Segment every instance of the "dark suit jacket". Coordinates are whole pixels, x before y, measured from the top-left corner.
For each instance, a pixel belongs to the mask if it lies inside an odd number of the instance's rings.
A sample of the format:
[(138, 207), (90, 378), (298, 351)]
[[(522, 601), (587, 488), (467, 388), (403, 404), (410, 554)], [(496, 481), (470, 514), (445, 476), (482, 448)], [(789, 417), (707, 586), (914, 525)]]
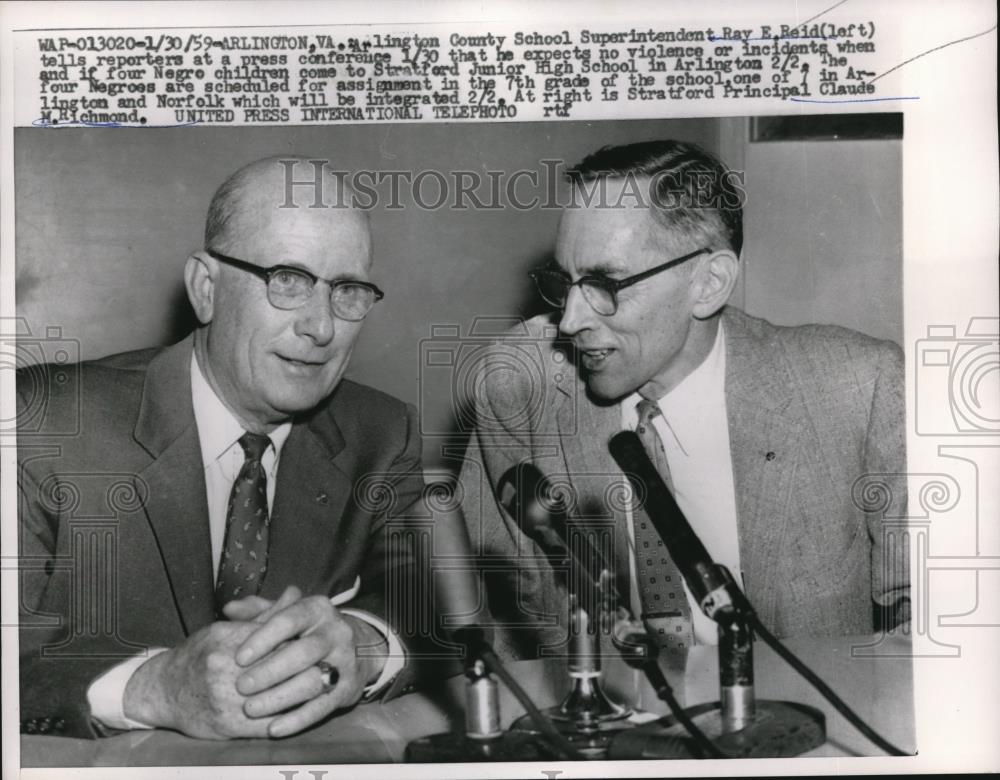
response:
[[(83, 736), (95, 734), (86, 701), (87, 686), (102, 672), (148, 646), (172, 647), (213, 620), (213, 579), (204, 473), (190, 395), (191, 338), (169, 348), (128, 353), (74, 367), (36, 367), (19, 376), (19, 505), (21, 719), (30, 729)], [(361, 590), (349, 604), (398, 624), (411, 570), (406, 541), (394, 529), (422, 492), (421, 446), (414, 408), (381, 392), (344, 380), (321, 406), (295, 423), (281, 453), (272, 512), (268, 570), (260, 595), (275, 599), (287, 585), (296, 584), (305, 594), (338, 594), (350, 590), (360, 576)], [(397, 690), (407, 682), (402, 674), (393, 687)]]
[[(732, 461), (718, 467), (733, 470), (741, 562), (746, 590), (765, 625), (780, 636), (870, 633), (881, 606), (893, 604), (908, 592), (905, 551), (895, 535), (906, 508), (903, 361), (898, 346), (841, 328), (825, 326), (778, 327), (729, 307), (723, 313), (726, 336), (726, 394)], [(592, 402), (576, 370), (554, 342), (555, 326), (546, 318), (534, 318), (488, 351), (479, 376), (478, 423), (461, 475), (466, 521), (487, 573), (490, 606), (497, 620), (509, 628), (498, 633), (498, 648), (510, 656), (537, 656), (542, 645), (560, 645), (564, 639), (565, 596), (541, 552), (499, 507), (492, 489), (510, 466), (527, 458), (573, 493), (577, 515), (587, 521), (608, 521), (608, 542), (626, 526), (625, 508), (620, 499), (623, 476), (607, 450), (607, 440), (622, 427), (619, 405)]]

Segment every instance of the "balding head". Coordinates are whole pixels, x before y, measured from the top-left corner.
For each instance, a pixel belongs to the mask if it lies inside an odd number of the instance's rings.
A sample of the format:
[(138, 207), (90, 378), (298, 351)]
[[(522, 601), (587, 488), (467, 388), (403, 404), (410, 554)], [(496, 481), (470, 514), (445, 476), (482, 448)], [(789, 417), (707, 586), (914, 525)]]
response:
[(325, 218), (331, 222), (331, 229), (337, 229), (337, 223), (354, 223), (354, 229), (369, 230), (368, 216), (363, 210), (350, 208), (354, 195), (341, 172), (333, 172), (329, 160), (299, 155), (279, 155), (254, 161), (237, 170), (222, 183), (213, 196), (206, 216), (204, 247), (225, 251), (239, 238), (270, 224), (276, 218), (291, 212), (300, 219), (311, 218), (318, 222)]

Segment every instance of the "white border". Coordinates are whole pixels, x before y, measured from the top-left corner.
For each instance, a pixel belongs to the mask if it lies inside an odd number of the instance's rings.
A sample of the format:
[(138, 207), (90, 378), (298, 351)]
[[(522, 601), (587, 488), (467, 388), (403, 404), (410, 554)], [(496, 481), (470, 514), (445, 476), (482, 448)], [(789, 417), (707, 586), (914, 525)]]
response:
[[(905, 112), (904, 167), (905, 345), (908, 361), (929, 324), (953, 323), (962, 328), (970, 316), (998, 315), (996, 36), (995, 32), (913, 61), (890, 76), (894, 94), (920, 96), (897, 107)], [(502, 22), (530, 26), (562, 23), (568, 18), (618, 26), (633, 18), (644, 26), (659, 20), (664, 27), (717, 17), (717, 24), (740, 22), (746, 18), (803, 20), (834, 4), (830, 1), (757, 3), (752, 13), (723, 2), (702, 2), (693, 8), (677, 2), (560, 4), (493, 2), (422, 5), (387, 2), (317, 3), (4, 3), (0, 8), (2, 167), (4, 185), (0, 193), (2, 275), (0, 309), (5, 317), (13, 314), (12, 260), (14, 219), (12, 182), (12, 29), (60, 27), (222, 26), (238, 18), (241, 25), (442, 22)], [(767, 774), (998, 770), (1000, 761), (995, 704), (1000, 698), (1000, 628), (968, 629), (960, 660), (915, 659), (918, 757), (913, 759), (786, 759), (779, 762), (671, 763), (628, 762), (616, 770), (634, 776), (670, 774)], [(899, 49), (910, 57), (956, 38), (996, 26), (995, 8), (991, 2), (914, 3), (875, 3), (850, 0), (850, 13), (880, 19), (885, 41), (897, 37)], [(607, 777), (608, 766), (554, 763), (541, 765), (344, 767), (338, 771), (363, 776), (455, 777), (513, 775), (544, 777), (540, 769), (562, 770), (561, 777)], [(4, 627), (3, 682), (4, 774), (17, 772), (19, 756), (15, 709), (17, 682), (14, 629)], [(22, 777), (202, 777), (204, 768), (102, 769), (89, 770), (23, 770)], [(2, 543), (5, 558), (16, 550), (12, 448), (0, 449), (4, 485)], [(910, 435), (910, 471), (941, 471), (936, 441)], [(280, 777), (277, 767), (210, 769), (217, 778)], [(16, 595), (5, 572), (2, 598), (5, 627), (16, 612)], [(969, 607), (967, 591), (935, 593), (957, 612)], [(997, 485), (983, 474), (981, 507), (996, 508)], [(912, 431), (915, 388), (911, 362), (907, 390)], [(11, 398), (10, 376), (0, 376), (0, 398)], [(734, 105), (733, 113), (754, 113)], [(996, 522), (996, 515), (984, 516), (983, 522)]]

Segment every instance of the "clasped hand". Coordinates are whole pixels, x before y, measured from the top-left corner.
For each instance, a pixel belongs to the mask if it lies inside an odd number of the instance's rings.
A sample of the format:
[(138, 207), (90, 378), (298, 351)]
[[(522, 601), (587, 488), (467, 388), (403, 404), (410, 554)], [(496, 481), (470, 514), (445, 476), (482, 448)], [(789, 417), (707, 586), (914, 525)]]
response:
[[(137, 670), (125, 690), (125, 715), (150, 725), (176, 729), (194, 737), (216, 739), (239, 737), (282, 737), (301, 731), (336, 710), (358, 702), (366, 685), (377, 677), (385, 661), (384, 638), (371, 626), (351, 615), (344, 615), (323, 596), (304, 597), (296, 587), (288, 587), (276, 603), (255, 596), (228, 603), (223, 611), (229, 621), (217, 622), (198, 631), (180, 645), (151, 659)], [(324, 688), (322, 671), (315, 665), (322, 660), (337, 670), (339, 678), (330, 691)]]

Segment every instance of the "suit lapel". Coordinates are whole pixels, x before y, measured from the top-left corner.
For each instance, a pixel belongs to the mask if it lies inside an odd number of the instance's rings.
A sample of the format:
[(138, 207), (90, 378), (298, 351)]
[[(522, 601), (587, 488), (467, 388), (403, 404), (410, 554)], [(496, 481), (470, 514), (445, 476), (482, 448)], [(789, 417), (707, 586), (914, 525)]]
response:
[(295, 583), (306, 593), (326, 591), (331, 585), (332, 567), (337, 562), (330, 554), (343, 548), (337, 537), (349, 529), (350, 523), (344, 522), (344, 514), (352, 495), (353, 485), (349, 473), (350, 453), (346, 450), (340, 429), (329, 415), (323, 414), (295, 425), (282, 450), (271, 517), (268, 571), (260, 594), (267, 598), (277, 598), (285, 585)]
[(211, 546), (204, 474), (191, 397), (190, 362), (193, 339), (189, 338), (161, 352), (151, 361), (147, 370), (140, 409), (135, 429), (135, 438), (155, 460), (138, 476), (148, 487), (148, 497), (144, 509), (153, 530), (170, 582), (176, 605), (188, 634), (211, 621), (213, 615)]
[(578, 391), (577, 399), (564, 399), (556, 416), (563, 444), (567, 473), (572, 484), (581, 474), (600, 475), (615, 474), (618, 469), (606, 446), (609, 439), (621, 429), (621, 412), (618, 404), (596, 405), (585, 394), (584, 386), (581, 382), (569, 391)]
[(803, 435), (809, 420), (804, 420), (801, 401), (793, 390), (795, 382), (789, 367), (764, 340), (751, 332), (742, 313), (727, 309), (724, 321), (726, 330), (726, 396), (734, 485), (736, 496), (740, 557), (748, 592), (765, 622), (772, 620), (781, 587), (781, 567), (775, 564), (775, 550), (779, 549), (791, 514), (795, 484), (796, 464), (800, 461)]
[[(138, 476), (147, 485), (149, 497), (144, 508), (153, 530), (169, 578), (175, 602), (188, 634), (214, 620), (211, 543), (202, 457), (191, 397), (190, 363), (193, 340), (189, 338), (157, 354), (148, 368), (134, 437), (155, 460)], [(347, 452), (338, 426), (329, 415), (319, 415), (295, 424), (282, 450), (272, 511), (268, 571), (260, 595), (276, 599), (285, 584), (296, 583), (308, 594), (329, 574), (332, 534), (342, 532), (349, 524), (339, 522), (352, 494)]]

